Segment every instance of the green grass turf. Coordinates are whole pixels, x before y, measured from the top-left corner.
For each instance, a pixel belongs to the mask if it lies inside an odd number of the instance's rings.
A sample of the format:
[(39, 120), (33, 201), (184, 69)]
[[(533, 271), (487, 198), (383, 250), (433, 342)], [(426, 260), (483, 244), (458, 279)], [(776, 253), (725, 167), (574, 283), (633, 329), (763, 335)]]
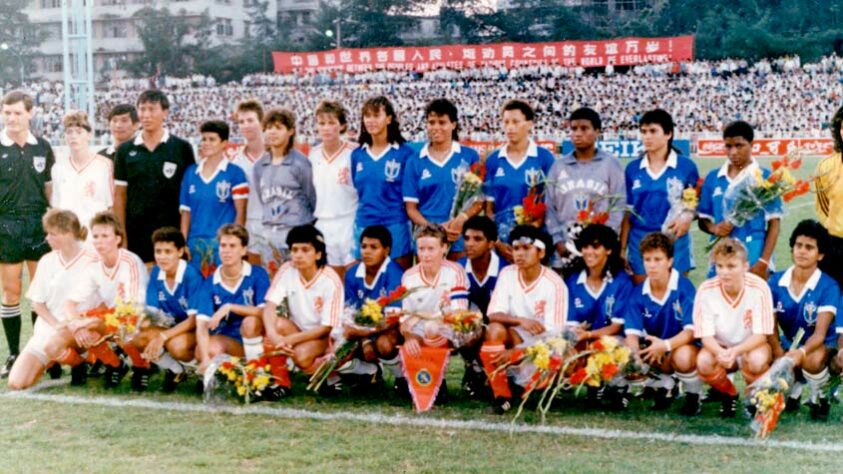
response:
[[(4, 398), (0, 403), (0, 472), (113, 472), (119, 470), (173, 472), (263, 472), (273, 470), (287, 472), (361, 471), (440, 472), (446, 470), (465, 472), (606, 472), (630, 471), (660, 472), (680, 468), (703, 472), (748, 472), (769, 471), (834, 472), (843, 455), (761, 447), (718, 447), (638, 440), (607, 440), (571, 435), (517, 434), (438, 428), (379, 426), (364, 422), (296, 420), (250, 415), (191, 413), (134, 408), (117, 408)], [(564, 396), (548, 416), (547, 425), (625, 430), (633, 432), (750, 437), (747, 418), (721, 421), (716, 415), (717, 404), (706, 404), (702, 416), (688, 420), (673, 412), (653, 413), (643, 402), (634, 401), (626, 413), (613, 413), (591, 410), (571, 394)], [(398, 414), (409, 417), (506, 422), (512, 418), (487, 414), (483, 403), (467, 400), (457, 391), (463, 364), (455, 359), (447, 372), (453, 402), (428, 414), (414, 415), (408, 404), (388, 397), (366, 400), (351, 397), (323, 400), (304, 392), (304, 380), (296, 379), (296, 396), (273, 405), (314, 411)], [(806, 410), (796, 415), (784, 414), (773, 440), (843, 443), (843, 408), (835, 404), (828, 424), (809, 422)], [(86, 388), (58, 387), (43, 390), (44, 395), (107, 396), (168, 402), (201, 403), (187, 382), (172, 396), (158, 393), (161, 375), (155, 377), (147, 395), (131, 394), (127, 379), (115, 392), (102, 389), (100, 380), (92, 379)], [(781, 268), (789, 264), (787, 237), (799, 220), (814, 217), (813, 196), (807, 195), (790, 202), (775, 255)], [(705, 277), (704, 235), (695, 230), (695, 254), (699, 268), (691, 274), (697, 284)], [(701, 174), (720, 165), (722, 160), (698, 160)], [(817, 159), (809, 159), (798, 174), (804, 178), (814, 169)], [(538, 418), (532, 411), (525, 412), (520, 422), (538, 424)], [(32, 331), (29, 322), (24, 322), (24, 341)], [(6, 357), (5, 341), (0, 339), (0, 356)]]

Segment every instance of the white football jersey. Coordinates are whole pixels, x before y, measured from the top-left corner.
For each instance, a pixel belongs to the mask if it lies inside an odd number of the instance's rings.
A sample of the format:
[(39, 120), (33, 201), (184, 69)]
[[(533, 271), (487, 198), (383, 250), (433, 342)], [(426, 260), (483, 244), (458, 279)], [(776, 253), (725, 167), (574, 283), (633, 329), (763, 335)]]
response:
[(296, 268), (289, 262), (282, 265), (274, 279), (266, 296), (266, 300), (278, 305), (286, 296), (290, 314), (290, 318), (303, 332), (320, 326), (338, 327), (340, 323), (344, 307), (344, 290), (342, 282), (336, 272), (327, 265), (320, 269), (311, 281), (306, 282)]
[(568, 310), (568, 291), (565, 283), (560, 276), (550, 269), (543, 266), (540, 275), (535, 281), (528, 285), (523, 281), (518, 266), (510, 265), (501, 270), (487, 310), (487, 314), (502, 313), (512, 317), (531, 318), (541, 322), (547, 331), (554, 334), (560, 333), (564, 328), (567, 320)]
[(108, 307), (114, 307), (118, 295), (123, 302), (144, 305), (146, 301), (145, 295), (148, 281), (148, 277), (145, 265), (136, 254), (120, 248), (116, 266), (107, 268), (101, 258), (89, 263), (80, 277), (71, 288), (68, 299), (80, 303), (79, 310), (84, 311), (102, 304)]
[(423, 274), (420, 264), (414, 266), (405, 273), (402, 278), (402, 286), (414, 292), (402, 300), (402, 307), (405, 311), (412, 312), (440, 313), (443, 308), (458, 309), (468, 309), (467, 291), (469, 284), (464, 268), (456, 263), (447, 260), (442, 262), (439, 272), (433, 280), (429, 281)]
[(697, 291), (694, 304), (694, 334), (696, 338), (713, 337), (724, 346), (731, 347), (739, 344), (752, 335), (771, 335), (774, 330), (774, 319), (772, 295), (766, 281), (755, 275), (747, 272), (743, 291), (733, 300), (723, 290), (718, 276), (705, 281)]
[[(43, 303), (54, 317), (59, 320), (65, 319), (63, 306), (68, 298), (70, 288), (82, 278), (88, 266), (97, 260), (97, 254), (87, 250), (82, 250), (75, 258), (69, 261), (64, 261), (59, 251), (52, 251), (45, 255), (39, 260), (36, 273), (26, 295), (33, 303)], [(85, 301), (83, 305), (90, 306), (93, 301)]]
[(342, 147), (331, 156), (327, 156), (321, 144), (315, 147), (310, 151), (309, 157), (312, 167), (313, 182), (317, 198), (314, 213), (315, 218), (330, 219), (347, 216), (352, 216), (356, 213), (358, 202), (358, 195), (351, 179), (351, 153), (356, 147), (350, 143), (344, 142)]
[(113, 206), (114, 186), (112, 161), (99, 155), (94, 155), (90, 162), (82, 168), (77, 168), (69, 157), (58, 159), (52, 170), (52, 176), (53, 188), (51, 202), (51, 207), (74, 212), (83, 226), (88, 227), (91, 220), (96, 213), (107, 210)]
[(232, 162), (243, 170), (247, 177), (249, 188), (246, 217), (247, 221), (255, 221), (259, 222), (262, 218), (262, 208), (257, 195), (257, 187), (253, 185), (253, 166), (263, 155), (252, 158), (247, 154), (245, 145), (241, 145), (226, 150), (226, 157)]

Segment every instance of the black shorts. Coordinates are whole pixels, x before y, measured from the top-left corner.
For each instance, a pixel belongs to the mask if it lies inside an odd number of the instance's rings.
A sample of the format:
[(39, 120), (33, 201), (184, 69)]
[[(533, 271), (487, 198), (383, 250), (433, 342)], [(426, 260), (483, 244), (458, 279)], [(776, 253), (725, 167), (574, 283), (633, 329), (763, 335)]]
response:
[(42, 225), (40, 214), (26, 215), (0, 215), (0, 263), (20, 263), (24, 261), (37, 261), (44, 255), (50, 251)]

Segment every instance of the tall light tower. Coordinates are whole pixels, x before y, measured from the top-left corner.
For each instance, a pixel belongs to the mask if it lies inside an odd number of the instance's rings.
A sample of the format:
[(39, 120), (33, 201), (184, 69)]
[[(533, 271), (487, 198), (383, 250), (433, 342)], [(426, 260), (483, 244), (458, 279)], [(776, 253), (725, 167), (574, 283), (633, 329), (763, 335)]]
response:
[(94, 76), (92, 46), (92, 14), (94, 0), (61, 0), (63, 53), (64, 99), (65, 110), (79, 110), (87, 112), (92, 126), (96, 124), (95, 116), (94, 89)]

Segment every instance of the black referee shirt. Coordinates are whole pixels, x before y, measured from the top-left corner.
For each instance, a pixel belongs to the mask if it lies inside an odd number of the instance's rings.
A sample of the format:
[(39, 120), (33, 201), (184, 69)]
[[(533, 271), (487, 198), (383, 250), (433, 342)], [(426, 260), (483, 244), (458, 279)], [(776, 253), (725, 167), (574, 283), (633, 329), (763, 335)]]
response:
[(48, 142), (42, 138), (37, 138), (30, 132), (23, 147), (18, 146), (7, 134), (5, 128), (0, 134), (0, 215), (15, 215), (23, 217), (30, 216), (39, 221), (47, 209), (49, 204), (45, 190), (45, 185), (51, 182), (51, 171), (55, 161), (52, 149)]
[(126, 218), (129, 250), (135, 253), (145, 262), (154, 262), (153, 248), (150, 235), (157, 229), (164, 226), (180, 227), (179, 197), (182, 178), (185, 171), (195, 160), (192, 147), (187, 141), (170, 134), (165, 130), (162, 140), (151, 152), (143, 143), (142, 133), (138, 134), (135, 139), (121, 145), (117, 151), (114, 168), (115, 185), (127, 187)]
[(111, 145), (98, 151), (97, 154), (98, 154), (107, 158), (113, 162), (115, 161), (117, 150), (114, 145)]

